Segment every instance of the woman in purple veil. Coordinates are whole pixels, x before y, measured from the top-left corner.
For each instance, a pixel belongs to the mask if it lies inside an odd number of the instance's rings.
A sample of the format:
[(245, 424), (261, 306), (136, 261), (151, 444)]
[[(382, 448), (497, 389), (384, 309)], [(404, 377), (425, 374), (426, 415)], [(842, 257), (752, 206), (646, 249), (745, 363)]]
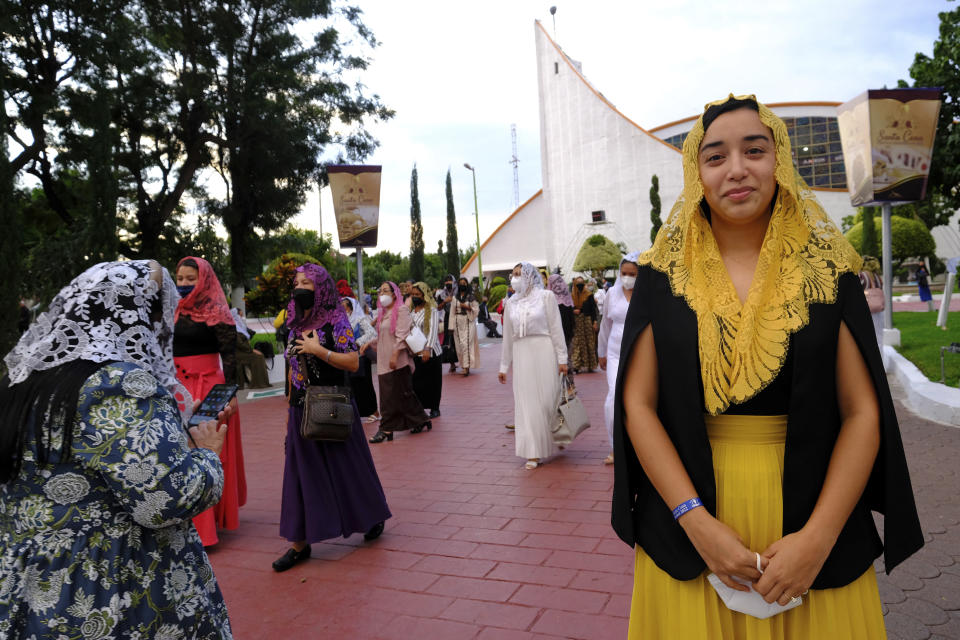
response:
[(346, 442), (326, 442), (307, 440), (300, 435), (304, 396), (307, 385), (345, 386), (346, 372), (358, 370), (359, 360), (351, 326), (342, 307), (332, 278), (323, 267), (308, 263), (298, 268), (291, 299), (287, 308), (287, 325), (290, 330), (290, 346), (287, 351), (290, 368), (290, 387), (280, 528), (280, 534), (292, 543), (292, 547), (272, 565), (275, 571), (284, 571), (310, 557), (310, 543), (360, 532), (369, 541), (383, 533), (385, 520), (391, 516), (362, 428), (359, 414), (354, 403), (354, 420), (350, 437)]

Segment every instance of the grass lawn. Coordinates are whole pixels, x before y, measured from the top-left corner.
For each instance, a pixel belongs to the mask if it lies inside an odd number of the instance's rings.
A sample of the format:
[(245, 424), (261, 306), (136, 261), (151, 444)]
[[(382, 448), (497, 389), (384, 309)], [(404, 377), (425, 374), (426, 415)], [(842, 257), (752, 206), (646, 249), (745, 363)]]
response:
[[(935, 312), (893, 312), (893, 326), (901, 331), (901, 346), (897, 348), (900, 353), (916, 365), (931, 381), (939, 382), (941, 374), (940, 367), (940, 347), (949, 345), (953, 342), (960, 342), (960, 312), (952, 312), (948, 314), (948, 330), (944, 331), (935, 325), (937, 316)], [(957, 386), (960, 375), (960, 354), (946, 352), (944, 356), (946, 384), (950, 386)]]

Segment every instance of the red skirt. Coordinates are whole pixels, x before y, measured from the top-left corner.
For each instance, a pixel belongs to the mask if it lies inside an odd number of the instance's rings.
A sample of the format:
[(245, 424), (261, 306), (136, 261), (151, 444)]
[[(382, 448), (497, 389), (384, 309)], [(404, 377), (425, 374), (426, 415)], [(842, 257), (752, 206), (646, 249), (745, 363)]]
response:
[[(220, 456), (224, 473), (224, 485), (221, 499), (218, 504), (194, 517), (193, 522), (205, 547), (218, 543), (217, 528), (236, 530), (239, 524), (239, 507), (245, 504), (247, 496), (240, 428), (239, 411), (228, 419), (228, 431)], [(174, 357), (178, 378), (191, 394), (195, 402), (201, 401), (215, 384), (225, 382), (218, 354), (204, 354), (193, 356)]]

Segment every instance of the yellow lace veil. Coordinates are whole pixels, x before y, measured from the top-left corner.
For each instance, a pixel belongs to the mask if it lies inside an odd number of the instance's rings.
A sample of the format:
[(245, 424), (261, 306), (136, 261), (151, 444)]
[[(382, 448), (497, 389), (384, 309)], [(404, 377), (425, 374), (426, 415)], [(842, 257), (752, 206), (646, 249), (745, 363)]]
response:
[[(776, 377), (787, 355), (790, 335), (808, 324), (810, 304), (835, 302), (839, 275), (847, 271), (858, 273), (862, 262), (858, 254), (831, 221), (794, 168), (787, 129), (782, 119), (758, 102), (760, 120), (773, 132), (776, 154), (775, 178), (779, 186), (770, 220), (746, 302), (741, 304), (727, 273), (710, 226), (699, 207), (705, 193), (699, 175), (697, 157), (704, 134), (702, 117), (697, 121), (683, 145), (684, 188), (650, 250), (637, 260), (667, 274), (674, 295), (682, 296), (697, 316), (700, 361), (706, 411), (713, 415), (724, 412), (731, 403), (741, 403), (753, 397)], [(732, 100), (732, 96), (705, 106), (706, 108)], [(755, 96), (742, 96), (737, 98), (756, 101)]]

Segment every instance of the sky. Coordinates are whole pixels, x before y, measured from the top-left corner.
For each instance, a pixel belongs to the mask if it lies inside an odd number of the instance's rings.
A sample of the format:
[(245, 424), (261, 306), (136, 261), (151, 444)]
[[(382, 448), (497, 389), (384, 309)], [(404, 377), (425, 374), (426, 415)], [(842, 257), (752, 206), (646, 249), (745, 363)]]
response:
[[(930, 55), (939, 30), (938, 12), (952, 10), (956, 5), (945, 0), (772, 0), (765, 4), (756, 0), (556, 1), (555, 28), (549, 12), (551, 1), (489, 0), (481, 4), (449, 0), (356, 0), (380, 45), (367, 53), (372, 62), (362, 79), (368, 90), (397, 112), (391, 120), (368, 127), (381, 145), (364, 163), (383, 165), (378, 248), (408, 254), (410, 245), (410, 174), (417, 165), (426, 252), (434, 252), (446, 233), (445, 175), (451, 170), (460, 249), (477, 242), (471, 174), (462, 164), (471, 163), (476, 172), (481, 243), (514, 209), (511, 124), (517, 124), (520, 203), (532, 196), (541, 186), (534, 21), (539, 19), (567, 55), (582, 63), (584, 76), (629, 118), (646, 129), (700, 113), (705, 103), (729, 94), (755, 93), (762, 102), (811, 101), (845, 102), (869, 88), (894, 87), (899, 79), (909, 80), (909, 67), (918, 51)], [(319, 198), (311, 192), (302, 213), (291, 222), (299, 227), (319, 229), (322, 209), (322, 231), (337, 236), (329, 188)]]

